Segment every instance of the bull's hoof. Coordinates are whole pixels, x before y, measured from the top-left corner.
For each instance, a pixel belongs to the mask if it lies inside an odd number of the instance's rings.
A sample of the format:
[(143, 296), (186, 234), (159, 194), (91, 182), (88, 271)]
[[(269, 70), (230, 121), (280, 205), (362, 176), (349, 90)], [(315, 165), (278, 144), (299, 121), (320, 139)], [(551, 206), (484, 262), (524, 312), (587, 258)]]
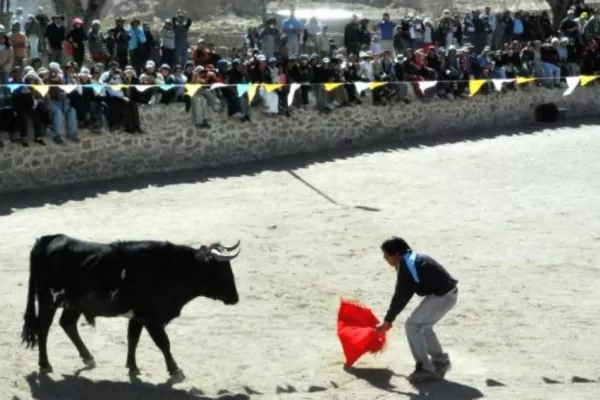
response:
[(175, 372), (171, 373), (168, 382), (169, 385), (172, 385), (183, 382), (185, 380), (185, 376), (182, 370), (179, 369)]
[(97, 364), (93, 358), (89, 358), (91, 359), (84, 359), (83, 362), (85, 366), (89, 369), (92, 369), (97, 367)]
[(51, 374), (53, 372), (53, 368), (51, 366), (48, 366), (44, 367), (40, 367), (39, 372), (41, 374)]

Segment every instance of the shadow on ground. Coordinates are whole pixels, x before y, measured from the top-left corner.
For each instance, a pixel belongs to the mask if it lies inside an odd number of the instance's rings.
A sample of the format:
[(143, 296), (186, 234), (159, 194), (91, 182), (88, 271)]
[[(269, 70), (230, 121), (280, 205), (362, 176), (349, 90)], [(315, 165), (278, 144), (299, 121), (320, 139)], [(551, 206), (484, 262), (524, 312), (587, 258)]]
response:
[(515, 136), (532, 134), (564, 128), (577, 128), (585, 126), (595, 130), (600, 124), (599, 118), (586, 118), (559, 124), (538, 124), (515, 131), (502, 130), (482, 132), (464, 132), (458, 135), (448, 135), (436, 137), (409, 139), (391, 142), (388, 140), (365, 144), (349, 141), (346, 148), (313, 153), (273, 158), (273, 159), (211, 169), (148, 174), (97, 182), (89, 182), (53, 187), (42, 190), (24, 191), (1, 195), (0, 216), (12, 214), (13, 210), (42, 206), (47, 204), (58, 205), (71, 201), (79, 201), (111, 192), (128, 192), (153, 186), (158, 187), (176, 184), (197, 183), (213, 179), (243, 176), (252, 176), (265, 171), (277, 171), (289, 173), (292, 178), (301, 182), (318, 195), (333, 204), (345, 207), (351, 207), (370, 212), (382, 211), (368, 205), (348, 205), (340, 204), (334, 199), (302, 178), (297, 170), (315, 164), (350, 158), (362, 154), (370, 154), (384, 152), (392, 152), (404, 149), (432, 147), (438, 145), (461, 142), (470, 142), (488, 139), (499, 136)]
[(484, 394), (478, 389), (470, 386), (447, 380), (414, 385), (413, 386), (417, 391), (417, 393), (406, 392), (398, 390), (391, 382), (392, 377), (399, 377), (406, 378), (405, 376), (397, 374), (388, 368), (345, 368), (344, 370), (358, 379), (363, 380), (375, 388), (397, 394), (406, 396), (412, 400), (430, 400), (434, 399), (455, 400), (473, 400), (483, 398)]
[(177, 400), (250, 400), (250, 394), (233, 394), (223, 390), (221, 395), (214, 397), (206, 396), (200, 389), (192, 389), (188, 391), (173, 388), (166, 384), (155, 385), (137, 380), (132, 382), (93, 381), (85, 377), (73, 375), (63, 375), (61, 380), (55, 380), (48, 376), (32, 373), (25, 378), (30, 387), (31, 397), (37, 400), (46, 400), (67, 398), (91, 400), (129, 400), (133, 399), (154, 400), (162, 399)]

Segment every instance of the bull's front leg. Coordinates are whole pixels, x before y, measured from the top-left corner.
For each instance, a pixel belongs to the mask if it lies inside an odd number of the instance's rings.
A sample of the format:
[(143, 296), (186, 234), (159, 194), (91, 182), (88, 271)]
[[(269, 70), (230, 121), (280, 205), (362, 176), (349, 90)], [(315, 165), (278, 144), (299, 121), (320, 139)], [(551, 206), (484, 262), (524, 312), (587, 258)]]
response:
[(160, 323), (148, 323), (144, 325), (150, 336), (156, 345), (161, 351), (165, 359), (167, 370), (170, 375), (169, 383), (174, 384), (182, 381), (186, 378), (177, 365), (170, 351), (170, 342), (167, 334), (162, 324)]
[(137, 365), (136, 358), (136, 351), (140, 338), (143, 327), (143, 324), (134, 318), (129, 321), (128, 328), (127, 337), (128, 345), (126, 365), (129, 371), (129, 376), (136, 376), (140, 374), (140, 371)]

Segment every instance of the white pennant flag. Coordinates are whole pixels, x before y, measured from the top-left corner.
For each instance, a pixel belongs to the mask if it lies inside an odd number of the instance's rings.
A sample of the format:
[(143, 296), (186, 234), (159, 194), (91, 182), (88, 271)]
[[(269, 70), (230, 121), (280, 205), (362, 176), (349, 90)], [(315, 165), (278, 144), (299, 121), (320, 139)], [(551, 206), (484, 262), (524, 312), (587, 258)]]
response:
[(214, 83), (210, 86), (210, 90), (212, 90), (223, 87), (226, 87), (227, 85), (223, 83)]
[(302, 85), (298, 83), (294, 83), (290, 86), (290, 90), (288, 96), (288, 106), (292, 106), (294, 98), (295, 93), (301, 86)]
[(421, 91), (421, 92), (425, 92), (428, 89), (435, 87), (437, 85), (437, 81), (419, 81), (418, 84)]
[(504, 83), (509, 83), (514, 81), (514, 79), (492, 79), (492, 82), (494, 86), (495, 90), (500, 92), (502, 91), (502, 87)]
[(155, 86), (153, 85), (149, 85), (139, 84), (134, 86), (136, 90), (140, 92), (144, 92), (149, 89)]
[(369, 82), (355, 82), (354, 84), (357, 92), (359, 93), (357, 94), (361, 94), (361, 93), (369, 88)]
[(580, 81), (580, 77), (578, 76), (576, 77), (566, 77), (566, 82), (568, 87), (567, 89), (563, 94), (563, 96), (567, 96), (573, 93), (573, 92), (578, 85)]
[(67, 94), (69, 94), (78, 88), (78, 85), (66, 84), (64, 85), (59, 85), (59, 88)]

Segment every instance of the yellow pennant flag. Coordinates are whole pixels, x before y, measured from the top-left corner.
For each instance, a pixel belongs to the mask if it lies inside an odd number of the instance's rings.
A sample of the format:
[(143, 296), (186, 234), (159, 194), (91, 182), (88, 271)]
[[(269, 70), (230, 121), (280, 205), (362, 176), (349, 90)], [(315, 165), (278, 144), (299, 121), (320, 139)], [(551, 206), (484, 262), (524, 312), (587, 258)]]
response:
[(385, 82), (370, 82), (368, 87), (371, 91), (372, 90), (378, 87), (384, 86), (387, 83)]
[(256, 94), (260, 84), (251, 84), (249, 88), (247, 93), (248, 97), (248, 102), (251, 103)]
[(283, 84), (265, 84), (264, 86), (266, 91), (268, 92), (272, 92), (284, 86)]
[(127, 85), (121, 84), (112, 84), (110, 85), (109, 85), (113, 90), (118, 91), (122, 90), (123, 88), (127, 87)]
[(42, 97), (46, 96), (49, 90), (49, 86), (45, 85), (31, 85), (31, 88), (38, 92)]
[(185, 84), (186, 94), (187, 94), (191, 97), (193, 97), (196, 93), (202, 86), (201, 84)]
[(517, 84), (521, 84), (526, 83), (533, 82), (537, 79), (535, 78), (517, 77), (516, 78), (516, 82)]
[(584, 86), (596, 79), (598, 76), (589, 75), (585, 76), (583, 75), (581, 76), (580, 77), (580, 82), (581, 86)]
[(324, 85), (324, 89), (329, 92), (343, 85), (343, 83), (325, 83)]
[(481, 79), (477, 79), (475, 80), (470, 80), (469, 83), (469, 92), (470, 92), (469, 96), (474, 96), (482, 87), (487, 81), (488, 80)]

